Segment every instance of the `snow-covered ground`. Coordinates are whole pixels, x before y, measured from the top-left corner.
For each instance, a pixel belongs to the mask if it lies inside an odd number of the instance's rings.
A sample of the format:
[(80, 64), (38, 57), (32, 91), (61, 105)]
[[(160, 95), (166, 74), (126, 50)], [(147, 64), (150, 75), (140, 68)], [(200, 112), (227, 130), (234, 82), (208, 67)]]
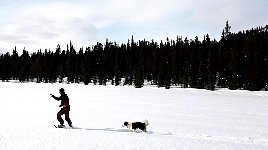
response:
[[(268, 150), (268, 92), (263, 91), (257, 92), (221, 90), (212, 91), (192, 89), (172, 88), (168, 90), (149, 86), (137, 89), (132, 86), (120, 86), (116, 87), (111, 85), (103, 86), (76, 84), (14, 83), (0, 82), (0, 150), (15, 149), (44, 149), (53, 150), (67, 149), (116, 150), (156, 150), (160, 149), (165, 150), (196, 149), (200, 150), (229, 149), (249, 149)], [(64, 87), (70, 99), (71, 108), (70, 117), (76, 129), (56, 129), (53, 125), (58, 123), (56, 119), (56, 115), (59, 109), (59, 102), (51, 98), (49, 94), (59, 96), (58, 89)], [(145, 119), (149, 119), (148, 133), (140, 132), (128, 132), (127, 128), (122, 127), (123, 121), (142, 121)]]

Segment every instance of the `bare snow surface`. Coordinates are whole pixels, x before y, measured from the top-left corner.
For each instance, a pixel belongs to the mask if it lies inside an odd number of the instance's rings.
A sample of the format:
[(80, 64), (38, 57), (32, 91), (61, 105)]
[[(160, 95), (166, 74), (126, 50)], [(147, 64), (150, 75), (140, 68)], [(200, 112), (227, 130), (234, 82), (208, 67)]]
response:
[[(57, 150), (64, 149), (97, 150), (176, 150), (241, 149), (268, 150), (268, 92), (262, 91), (258, 92), (221, 90), (212, 91), (192, 89), (172, 88), (168, 90), (149, 86), (138, 89), (131, 86), (120, 86), (116, 87), (111, 85), (103, 86), (86, 85), (78, 84), (12, 83), (0, 82), (0, 150), (19, 149), (38, 149)], [(53, 125), (58, 125), (56, 118), (60, 103), (51, 98), (49, 94), (59, 96), (58, 89), (64, 87), (70, 99), (71, 108), (70, 117), (76, 129), (56, 129)], [(147, 118), (149, 120), (148, 134), (140, 131), (130, 132), (122, 126), (124, 121), (134, 122), (135, 121), (142, 121)]]

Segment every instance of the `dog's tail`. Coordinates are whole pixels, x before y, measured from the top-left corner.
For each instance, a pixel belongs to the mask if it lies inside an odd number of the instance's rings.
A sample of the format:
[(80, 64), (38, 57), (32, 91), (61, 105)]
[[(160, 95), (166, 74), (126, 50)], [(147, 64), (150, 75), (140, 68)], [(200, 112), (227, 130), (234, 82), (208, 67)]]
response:
[(144, 122), (147, 127), (149, 124), (148, 120), (146, 119), (142, 122)]

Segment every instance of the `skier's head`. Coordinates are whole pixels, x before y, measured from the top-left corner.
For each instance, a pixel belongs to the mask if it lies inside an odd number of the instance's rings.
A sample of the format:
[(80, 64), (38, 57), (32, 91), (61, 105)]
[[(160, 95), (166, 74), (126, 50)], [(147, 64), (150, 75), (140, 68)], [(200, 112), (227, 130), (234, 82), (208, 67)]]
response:
[(65, 92), (66, 91), (62, 88), (60, 89), (59, 90), (60, 94), (64, 94)]

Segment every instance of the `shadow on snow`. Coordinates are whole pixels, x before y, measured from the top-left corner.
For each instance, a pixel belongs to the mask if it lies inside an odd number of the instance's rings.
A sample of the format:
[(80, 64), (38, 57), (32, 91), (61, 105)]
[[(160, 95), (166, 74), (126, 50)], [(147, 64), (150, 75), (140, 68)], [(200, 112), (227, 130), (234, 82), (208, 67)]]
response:
[[(74, 127), (69, 129), (78, 129), (82, 130), (95, 131), (101, 131), (116, 132), (132, 132), (127, 129), (123, 129), (109, 128), (86, 128)], [(139, 130), (135, 130), (134, 133), (145, 133), (143, 131)], [(155, 132), (149, 131), (145, 132), (148, 134), (152, 134)]]

